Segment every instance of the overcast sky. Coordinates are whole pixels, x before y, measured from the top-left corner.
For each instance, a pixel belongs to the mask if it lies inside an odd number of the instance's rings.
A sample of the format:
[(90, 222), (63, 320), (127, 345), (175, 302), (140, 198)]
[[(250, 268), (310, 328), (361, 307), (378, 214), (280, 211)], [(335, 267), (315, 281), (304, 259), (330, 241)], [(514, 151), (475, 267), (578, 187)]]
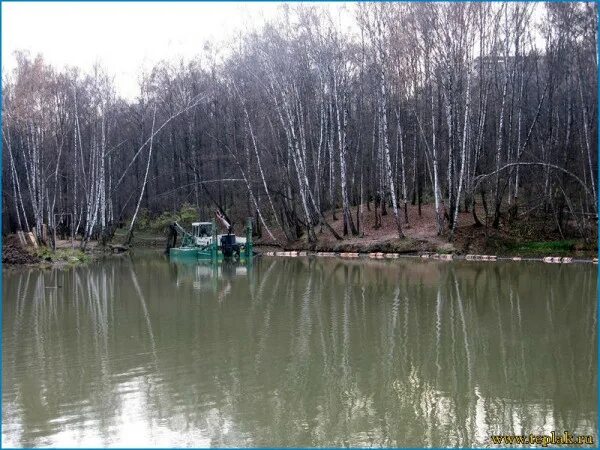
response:
[[(158, 61), (165, 60), (175, 61), (191, 59), (201, 53), (206, 41), (217, 43), (226, 41), (239, 33), (258, 28), (268, 19), (274, 17), (284, 2), (103, 2), (3, 2), (2, 7), (2, 63), (4, 72), (12, 70), (15, 66), (14, 50), (27, 50), (34, 56), (39, 53), (43, 54), (47, 62), (60, 69), (66, 66), (76, 66), (88, 72), (97, 62), (114, 78), (117, 91), (127, 99), (134, 99), (139, 92), (138, 83), (142, 70), (150, 70)], [(321, 7), (329, 8), (343, 23), (349, 24), (345, 3), (320, 3)], [(534, 20), (539, 19), (542, 8), (535, 7)]]
[(272, 17), (281, 3), (277, 2), (252, 3), (214, 2), (203, 3), (183, 2), (179, 3), (139, 2), (126, 3), (116, 2), (95, 3), (51, 2), (36, 2), (32, 3), (11, 2), (2, 4), (2, 55), (3, 71), (11, 70), (15, 65), (14, 50), (27, 50), (33, 55), (42, 52), (46, 61), (59, 68), (69, 65), (89, 70), (97, 61), (114, 77), (118, 92), (131, 99), (138, 93), (138, 77), (143, 67), (149, 69), (157, 62), (164, 59), (176, 61), (181, 58), (190, 59), (200, 52), (206, 40), (220, 42), (241, 31), (256, 27), (263, 23), (265, 18)]

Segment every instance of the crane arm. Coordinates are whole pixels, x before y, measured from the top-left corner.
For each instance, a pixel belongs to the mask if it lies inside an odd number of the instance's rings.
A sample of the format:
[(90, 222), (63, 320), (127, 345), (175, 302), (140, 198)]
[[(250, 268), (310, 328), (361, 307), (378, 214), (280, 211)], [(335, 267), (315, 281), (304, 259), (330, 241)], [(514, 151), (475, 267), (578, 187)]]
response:
[(189, 237), (193, 236), (188, 232), (181, 226), (176, 222), (174, 222), (173, 225), (176, 230), (184, 236), (191, 236)]
[(224, 226), (228, 231), (228, 233), (231, 233), (232, 229), (232, 225), (227, 219), (223, 213), (220, 209), (217, 209), (216, 213), (216, 217), (222, 222)]

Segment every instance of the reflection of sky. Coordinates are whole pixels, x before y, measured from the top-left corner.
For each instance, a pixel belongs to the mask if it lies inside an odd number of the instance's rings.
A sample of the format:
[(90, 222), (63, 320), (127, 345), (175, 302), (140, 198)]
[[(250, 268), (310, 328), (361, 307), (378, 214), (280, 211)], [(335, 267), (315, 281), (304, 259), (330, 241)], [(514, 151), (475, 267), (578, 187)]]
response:
[[(595, 268), (488, 264), (451, 264), (435, 262), (356, 262), (292, 260), (260, 260), (242, 276), (220, 274), (219, 289), (199, 292), (193, 287), (197, 266), (175, 271), (168, 263), (143, 260), (136, 264), (117, 262), (112, 267), (71, 269), (56, 276), (34, 270), (10, 274), (4, 286), (3, 373), (3, 446), (42, 445), (65, 447), (88, 446), (268, 446), (279, 445), (356, 446), (487, 445), (490, 434), (546, 434), (564, 429), (584, 435), (596, 427), (596, 351), (588, 345), (577, 357), (579, 370), (572, 370), (570, 349), (579, 348), (596, 332), (593, 320), (571, 329), (564, 326), (572, 316), (594, 318)], [(188, 275), (189, 281), (177, 286), (177, 280)], [(531, 326), (532, 319), (544, 322), (545, 326)], [(62, 289), (46, 289), (59, 281)]]
[[(143, 377), (136, 377), (115, 386), (121, 404), (110, 419), (111, 425), (104, 433), (98, 428), (97, 419), (81, 419), (81, 415), (65, 415), (51, 422), (57, 431), (50, 436), (45, 436), (35, 445), (55, 447), (138, 447), (142, 446), (167, 447), (206, 447), (235, 444), (252, 443), (235, 432), (236, 425), (226, 412), (215, 407), (203, 411), (203, 427), (191, 427), (183, 411), (163, 419), (151, 416), (152, 405), (148, 403), (146, 395), (149, 386)], [(521, 425), (521, 417), (528, 415), (538, 416), (543, 422), (535, 424), (535, 434), (548, 434), (557, 430), (551, 410), (535, 404), (527, 404), (527, 411), (520, 405), (514, 405), (511, 411), (512, 426), (505, 426), (499, 430), (489, 426), (483, 398), (479, 396), (477, 386), (473, 393), (477, 399), (474, 406), (474, 446), (489, 444), (489, 436), (496, 433), (521, 435), (530, 433), (532, 429), (524, 429)], [(437, 427), (448, 431), (448, 445), (461, 445), (454, 428), (456, 415), (453, 399), (432, 390), (423, 393), (420, 407), (425, 415), (435, 414), (435, 420), (428, 420), (422, 436), (425, 445), (436, 445), (432, 435), (432, 424), (437, 422)], [(355, 391), (353, 405), (355, 416), (377, 416), (372, 400)], [(19, 447), (21, 443), (18, 438), (22, 431), (19, 421), (11, 419), (10, 432), (3, 432), (2, 447)], [(362, 445), (371, 440), (385, 439), (383, 431), (376, 428), (367, 433), (350, 433), (347, 438), (351, 445)], [(317, 427), (323, 436), (327, 436), (328, 431), (322, 427), (329, 420), (323, 410), (316, 418)], [(9, 410), (17, 411), (19, 407), (12, 402), (3, 406)], [(585, 427), (578, 432), (586, 433)], [(308, 427), (307, 423), (299, 425)], [(215, 436), (220, 436), (215, 442)]]
[[(143, 378), (137, 377), (115, 386), (115, 390), (118, 394), (120, 399), (120, 405), (111, 420), (115, 425), (110, 426), (105, 435), (98, 429), (97, 419), (88, 420), (83, 416), (84, 420), (73, 423), (73, 419), (78, 418), (66, 415), (51, 422), (58, 431), (48, 437), (44, 437), (38, 445), (44, 446), (69, 448), (76, 447), (103, 447), (107, 446), (130, 447), (150, 446), (159, 447), (210, 447), (212, 442), (207, 432), (201, 429), (187, 429), (186, 421), (176, 416), (169, 419), (167, 423), (148, 416), (151, 409), (146, 397), (147, 385)], [(21, 447), (18, 437), (22, 428), (18, 422), (11, 424), (10, 433), (3, 432), (2, 447)], [(211, 422), (217, 421), (215, 411), (209, 411), (207, 415), (208, 433), (211, 428)], [(226, 433), (228, 427), (220, 427), (221, 433)], [(10, 404), (4, 406), (11, 408)]]

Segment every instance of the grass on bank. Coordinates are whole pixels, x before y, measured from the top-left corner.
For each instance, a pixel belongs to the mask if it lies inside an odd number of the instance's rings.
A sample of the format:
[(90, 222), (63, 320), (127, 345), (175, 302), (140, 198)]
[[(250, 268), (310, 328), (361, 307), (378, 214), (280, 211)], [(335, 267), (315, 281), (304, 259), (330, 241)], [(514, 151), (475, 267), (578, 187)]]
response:
[(76, 264), (89, 262), (91, 257), (79, 249), (58, 249), (54, 251), (47, 247), (39, 247), (32, 252), (43, 261), (52, 262), (62, 262), (70, 264)]
[(522, 242), (516, 242), (506, 243), (505, 246), (506, 250), (514, 253), (526, 255), (554, 255), (559, 256), (572, 254), (576, 249), (576, 241), (572, 240), (562, 240), (560, 241), (544, 241)]

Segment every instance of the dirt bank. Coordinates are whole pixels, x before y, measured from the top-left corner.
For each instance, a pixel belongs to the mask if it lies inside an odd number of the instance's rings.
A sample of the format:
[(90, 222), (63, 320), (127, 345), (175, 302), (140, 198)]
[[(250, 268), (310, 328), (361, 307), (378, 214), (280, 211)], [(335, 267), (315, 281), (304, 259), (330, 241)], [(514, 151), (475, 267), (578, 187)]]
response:
[[(432, 205), (422, 205), (420, 214), (417, 206), (408, 205), (408, 224), (403, 221), (404, 240), (398, 238), (393, 213), (389, 210), (387, 215), (381, 217), (381, 226), (375, 227), (373, 211), (369, 211), (363, 207), (361, 236), (347, 236), (341, 241), (336, 240), (326, 228), (316, 229), (318, 239), (317, 243), (309, 243), (303, 238), (289, 243), (278, 233), (279, 246), (265, 236), (255, 242), (258, 251), (278, 251), (347, 252), (370, 253), (375, 252), (419, 255), (429, 253), (462, 255), (473, 254), (491, 254), (507, 257), (540, 258), (551, 256), (571, 257), (578, 259), (591, 259), (597, 256), (596, 239), (590, 239), (586, 242), (578, 236), (576, 230), (563, 230), (563, 236), (547, 218), (529, 218), (525, 220), (514, 219), (511, 223), (501, 223), (498, 229), (488, 226), (476, 226), (471, 212), (460, 212), (458, 218), (458, 226), (451, 242), (448, 232), (439, 236), (436, 229), (435, 210)], [(334, 221), (331, 213), (326, 214), (327, 219), (334, 229), (341, 235), (343, 231), (343, 223), (339, 210)], [(353, 217), (356, 218), (356, 206), (352, 210)], [(484, 216), (483, 211), (477, 211), (480, 218)]]
[(16, 235), (9, 235), (3, 238), (2, 249), (2, 264), (17, 265), (36, 264), (41, 262), (41, 258), (21, 246), (21, 243)]

